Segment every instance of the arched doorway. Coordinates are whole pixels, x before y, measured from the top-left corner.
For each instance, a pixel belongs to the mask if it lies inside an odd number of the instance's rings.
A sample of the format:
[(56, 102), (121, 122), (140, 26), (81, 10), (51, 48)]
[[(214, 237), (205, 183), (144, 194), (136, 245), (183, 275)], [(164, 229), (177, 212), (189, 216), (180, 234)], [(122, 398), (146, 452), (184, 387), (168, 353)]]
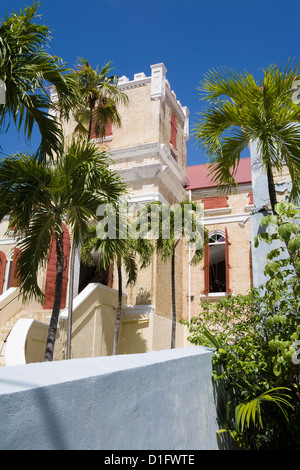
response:
[(100, 271), (98, 268), (100, 256), (99, 254), (93, 254), (92, 257), (94, 262), (92, 266), (89, 266), (83, 263), (84, 262), (80, 259), (79, 273), (78, 288), (78, 294), (90, 283), (100, 283), (112, 288), (113, 280), (113, 269), (112, 265), (109, 269), (104, 270), (104, 268), (100, 268)]

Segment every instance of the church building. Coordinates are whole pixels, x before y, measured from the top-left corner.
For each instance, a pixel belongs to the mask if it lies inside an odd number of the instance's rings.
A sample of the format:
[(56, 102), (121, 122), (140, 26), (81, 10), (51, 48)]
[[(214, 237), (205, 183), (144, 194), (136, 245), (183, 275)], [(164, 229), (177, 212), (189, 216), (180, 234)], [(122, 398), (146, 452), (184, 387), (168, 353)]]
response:
[[(121, 127), (107, 126), (105, 137), (100, 140), (94, 135), (94, 142), (106, 147), (112, 157), (113, 167), (125, 182), (128, 189), (130, 203), (137, 206), (157, 201), (171, 205), (185, 201), (194, 201), (204, 205), (204, 224), (208, 232), (209, 239), (202, 262), (195, 266), (190, 266), (191, 252), (185, 240), (181, 240), (176, 249), (175, 271), (177, 320), (183, 319), (187, 320), (199, 315), (201, 300), (215, 301), (229, 294), (246, 294), (253, 284), (251, 236), (249, 218), (254, 207), (252, 185), (251, 158), (241, 158), (236, 175), (237, 186), (232, 193), (223, 194), (217, 184), (212, 181), (207, 164), (187, 166), (187, 142), (189, 138), (189, 109), (180, 102), (167, 79), (167, 70), (163, 63), (151, 65), (149, 77), (143, 73), (135, 73), (132, 80), (124, 76), (119, 79), (118, 88), (128, 95), (128, 106), (120, 105)], [(171, 270), (169, 261), (163, 263), (156, 253), (149, 267), (140, 271), (135, 285), (124, 289), (123, 336), (130, 330), (129, 325), (135, 321), (135, 338), (138, 330), (146, 345), (148, 340), (142, 330), (155, 317), (158, 323), (153, 323), (157, 335), (162, 335), (165, 327), (171, 319)], [(31, 305), (29, 309), (16, 304), (17, 295), (14, 274), (14, 266), (18, 253), (13, 233), (7, 234), (8, 216), (0, 224), (0, 347), (20, 319), (33, 319), (46, 325), (54, 299), (55, 253), (50, 252), (47, 269), (40, 274), (40, 282), (44, 287), (47, 298), (45, 306)], [(112, 270), (108, 276), (101, 278), (97, 272), (83, 264), (78, 250), (75, 264), (74, 305), (82, 305), (84, 292), (92, 294), (95, 285), (100, 283), (108, 296), (113, 296), (118, 286), (116, 273)], [(63, 290), (61, 328), (66, 317), (69, 259), (72, 235), (65, 226), (66, 266)], [(163, 347), (167, 347), (163, 340), (144, 348), (130, 349), (124, 339), (122, 352), (136, 352)], [(75, 120), (64, 123), (64, 136), (71, 136), (75, 127)], [(89, 351), (87, 355), (110, 354), (108, 346)], [(93, 320), (93, 325), (99, 324), (104, 332), (103, 313), (101, 319)], [(84, 322), (78, 317), (78, 331), (84, 331)], [(60, 358), (65, 357), (62, 348)], [(5, 307), (10, 301), (10, 308)]]

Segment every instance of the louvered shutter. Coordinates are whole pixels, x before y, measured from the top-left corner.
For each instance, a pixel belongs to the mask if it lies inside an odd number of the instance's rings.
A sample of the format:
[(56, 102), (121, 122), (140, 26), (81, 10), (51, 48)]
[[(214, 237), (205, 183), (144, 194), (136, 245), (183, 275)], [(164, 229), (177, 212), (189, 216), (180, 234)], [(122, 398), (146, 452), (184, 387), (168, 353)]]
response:
[(219, 208), (228, 207), (227, 196), (223, 196), (219, 197), (207, 198), (203, 199), (204, 206), (204, 210), (215, 209)]

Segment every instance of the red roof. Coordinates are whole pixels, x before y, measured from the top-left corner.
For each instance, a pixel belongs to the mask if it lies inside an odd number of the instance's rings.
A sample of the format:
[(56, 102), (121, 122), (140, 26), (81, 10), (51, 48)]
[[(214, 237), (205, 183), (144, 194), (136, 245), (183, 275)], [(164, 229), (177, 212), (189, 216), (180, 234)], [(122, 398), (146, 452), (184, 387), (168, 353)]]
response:
[[(185, 189), (188, 190), (209, 188), (218, 186), (218, 183), (212, 181), (209, 174), (210, 170), (209, 168), (209, 164), (200, 164), (202, 165), (190, 166), (187, 167), (187, 176), (189, 183)], [(245, 183), (251, 183), (251, 158), (241, 158), (236, 172), (234, 176), (235, 181), (240, 184)]]

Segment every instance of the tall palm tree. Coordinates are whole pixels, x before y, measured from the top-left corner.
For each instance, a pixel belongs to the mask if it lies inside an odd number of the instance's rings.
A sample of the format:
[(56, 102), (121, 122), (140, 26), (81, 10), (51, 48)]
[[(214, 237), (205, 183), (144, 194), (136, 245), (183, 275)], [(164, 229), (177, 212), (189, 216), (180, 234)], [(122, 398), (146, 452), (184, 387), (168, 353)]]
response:
[[(118, 210), (116, 213), (116, 236), (113, 238), (99, 236), (99, 232), (97, 227), (91, 227), (90, 233), (85, 242), (81, 251), (83, 260), (88, 264), (94, 264), (92, 253), (99, 253), (98, 265), (98, 269), (102, 268), (107, 269), (112, 265), (116, 264), (118, 275), (118, 308), (115, 329), (112, 354), (116, 355), (118, 341), (122, 308), (123, 281), (122, 268), (124, 267), (127, 277), (127, 285), (133, 284), (137, 281), (138, 268), (137, 257), (140, 261), (140, 269), (147, 267), (151, 260), (153, 253), (153, 245), (150, 240), (143, 238), (131, 238), (129, 231), (130, 223)], [(107, 210), (103, 216), (107, 217)], [(100, 224), (103, 218), (99, 217)]]
[[(172, 310), (172, 322), (171, 349), (175, 348), (176, 328), (177, 315), (176, 310), (175, 260), (176, 256), (176, 248), (181, 240), (185, 237), (194, 248), (194, 253), (190, 263), (195, 266), (201, 261), (204, 255), (204, 247), (207, 242), (207, 233), (197, 217), (197, 209), (201, 213), (200, 207), (194, 202), (183, 201), (179, 204), (170, 207), (159, 202), (151, 203), (147, 205), (148, 217), (148, 228), (155, 232), (156, 245), (156, 249), (160, 256), (162, 261), (168, 261), (171, 257), (171, 288)], [(188, 213), (190, 216), (190, 225), (186, 222)], [(158, 212), (154, 209), (156, 205)]]
[(300, 193), (300, 107), (293, 102), (292, 97), (294, 90), (294, 81), (300, 72), (300, 64), (293, 66), (287, 66), (283, 71), (277, 66), (271, 66), (263, 71), (263, 79), (258, 81), (249, 72), (239, 73), (224, 69), (212, 70), (206, 75), (199, 88), (201, 99), (208, 104), (206, 108), (199, 113), (199, 119), (194, 131), (194, 135), (199, 145), (206, 153), (209, 159), (213, 180), (228, 189), (235, 185), (235, 172), (241, 157), (241, 152), (251, 143), (256, 143), (261, 164), (267, 175), (271, 207), (274, 213), (277, 200), (274, 182), (274, 169), (281, 170), (284, 164), (288, 167), (293, 185), (291, 196), (294, 200)]
[(31, 140), (34, 123), (38, 126), (41, 137), (40, 145), (37, 151), (37, 156), (45, 161), (46, 156), (52, 156), (59, 151), (62, 135), (61, 125), (54, 112), (59, 111), (51, 100), (50, 87), (54, 88), (58, 96), (59, 110), (60, 115), (67, 117), (72, 107), (78, 101), (77, 84), (73, 77), (67, 73), (67, 68), (60, 58), (46, 53), (45, 48), (49, 41), (49, 28), (38, 23), (39, 15), (36, 13), (41, 3), (35, 2), (30, 6), (25, 8), (18, 13), (14, 13), (0, 24), (0, 80), (5, 84), (5, 104), (0, 105), (0, 128), (7, 131), (11, 120), (19, 130), (23, 127), (26, 139)]
[(118, 78), (116, 75), (107, 75), (112, 71), (111, 62), (108, 62), (99, 73), (98, 67), (94, 70), (86, 59), (80, 58), (78, 62), (76, 71), (70, 76), (77, 81), (79, 88), (79, 93), (82, 99), (83, 103), (74, 110), (74, 116), (77, 123), (75, 128), (75, 132), (90, 139), (93, 132), (100, 137), (105, 137), (105, 127), (109, 122), (120, 127), (121, 125), (121, 120), (118, 108), (119, 104), (128, 105), (128, 96), (117, 88)]
[[(120, 103), (127, 104), (128, 100), (127, 95), (123, 93), (117, 88), (118, 78), (116, 75), (107, 76), (111, 70), (111, 62), (107, 63), (99, 73), (97, 67), (95, 71), (86, 59), (82, 58), (78, 60), (77, 70), (69, 75), (70, 80), (76, 83), (76, 89), (79, 99), (75, 104), (72, 111), (77, 124), (74, 130), (74, 136), (78, 136), (85, 138), (89, 141), (94, 133), (100, 137), (104, 137), (107, 124), (110, 123), (121, 127), (121, 119), (117, 108)], [(67, 359), (71, 359), (71, 337), (73, 306), (73, 288), (74, 268), (75, 252), (78, 247), (73, 240), (70, 261), (70, 273), (68, 303), (68, 324)]]
[(57, 326), (61, 303), (62, 286), (65, 256), (63, 238), (63, 222), (73, 231), (73, 239), (76, 245), (83, 240), (88, 233), (90, 221), (95, 219), (98, 206), (101, 202), (108, 201), (115, 203), (125, 190), (124, 186), (117, 174), (110, 169), (107, 153), (99, 150), (96, 146), (84, 140), (75, 140), (60, 151), (55, 165), (38, 162), (35, 158), (29, 155), (15, 155), (0, 162), (0, 218), (10, 211), (10, 218), (9, 227), (13, 227), (22, 237), (17, 245), (21, 252), (17, 262), (16, 269), (21, 293), (25, 299), (33, 297), (43, 301), (45, 296), (38, 284), (38, 270), (46, 264), (52, 239), (54, 239), (56, 250), (56, 271), (55, 296), (48, 334), (45, 355), (45, 361), (52, 361)]

